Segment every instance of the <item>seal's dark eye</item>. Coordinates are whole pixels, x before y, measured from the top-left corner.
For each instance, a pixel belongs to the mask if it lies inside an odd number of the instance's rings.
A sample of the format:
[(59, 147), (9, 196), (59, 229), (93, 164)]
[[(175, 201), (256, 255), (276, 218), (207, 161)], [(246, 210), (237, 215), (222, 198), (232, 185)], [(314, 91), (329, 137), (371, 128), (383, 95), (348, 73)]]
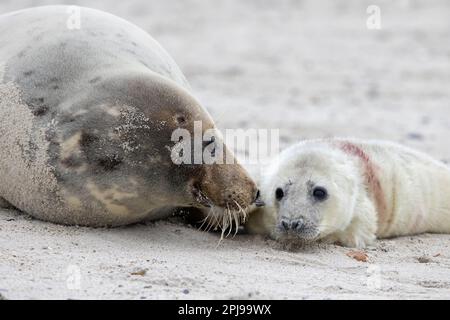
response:
[[(215, 143), (215, 138), (213, 135), (209, 141), (204, 141), (203, 144), (204, 148), (205, 148)], [(216, 149), (214, 146), (210, 151), (211, 155), (211, 157), (215, 157)]]
[(179, 115), (176, 117), (176, 121), (179, 122), (177, 123), (181, 125), (185, 123), (186, 122), (186, 118), (182, 115)]
[(275, 191), (275, 196), (277, 201), (280, 201), (284, 196), (284, 192), (282, 188), (277, 188)]
[(316, 187), (313, 189), (313, 193), (312, 193), (314, 198), (319, 201), (323, 201), (327, 199), (328, 195), (328, 194), (327, 190), (323, 187)]
[(215, 138), (213, 135), (209, 141), (204, 141), (203, 143), (203, 147), (206, 147), (210, 145), (215, 142)]

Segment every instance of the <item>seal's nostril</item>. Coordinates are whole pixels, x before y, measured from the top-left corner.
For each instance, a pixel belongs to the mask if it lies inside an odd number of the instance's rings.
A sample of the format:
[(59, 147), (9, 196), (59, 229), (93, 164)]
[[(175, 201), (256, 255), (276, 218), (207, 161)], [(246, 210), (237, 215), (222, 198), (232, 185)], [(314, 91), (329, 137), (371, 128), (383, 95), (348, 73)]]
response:
[(281, 220), (281, 224), (284, 229), (284, 230), (288, 230), (289, 229), (289, 225), (288, 222), (287, 222), (283, 220), (282, 222)]
[(299, 222), (297, 221), (293, 221), (291, 224), (291, 229), (295, 230), (299, 225)]
[(261, 207), (265, 206), (265, 204), (263, 200), (261, 199), (260, 194), (260, 190), (257, 190), (256, 196), (254, 200), (254, 202), (257, 207)]

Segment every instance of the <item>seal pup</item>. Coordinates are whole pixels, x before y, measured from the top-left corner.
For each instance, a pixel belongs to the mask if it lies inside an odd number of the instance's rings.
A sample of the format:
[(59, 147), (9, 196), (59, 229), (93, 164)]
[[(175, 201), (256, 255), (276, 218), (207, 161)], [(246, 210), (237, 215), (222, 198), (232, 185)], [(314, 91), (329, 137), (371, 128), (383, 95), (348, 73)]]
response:
[[(175, 164), (171, 157), (171, 136), (175, 129), (184, 128), (194, 137), (194, 121), (201, 121), (203, 132), (216, 129), (213, 121), (207, 112), (192, 95), (187, 81), (174, 61), (152, 37), (138, 27), (116, 16), (98, 10), (77, 7), (80, 28), (69, 28), (74, 8), (66, 6), (45, 6), (0, 15), (0, 206), (11, 205), (39, 219), (64, 224), (90, 226), (118, 226), (167, 216), (173, 207), (212, 207), (216, 223), (227, 225), (246, 216), (243, 210), (253, 203), (257, 192), (255, 184), (240, 164)], [(205, 148), (223, 144), (223, 140), (217, 139), (203, 142)], [(227, 157), (234, 157), (225, 147)]]
[(283, 241), (304, 241), (308, 242), (318, 240), (340, 244), (345, 246), (362, 248), (373, 243), (376, 238), (385, 238), (423, 233), (450, 233), (450, 169), (445, 165), (422, 153), (394, 143), (381, 141), (366, 141), (354, 139), (326, 139), (305, 141), (292, 146), (281, 153), (277, 162), (273, 163), (261, 176), (260, 183), (262, 199), (267, 205), (251, 213), (245, 228), (251, 233), (268, 234), (274, 238)]

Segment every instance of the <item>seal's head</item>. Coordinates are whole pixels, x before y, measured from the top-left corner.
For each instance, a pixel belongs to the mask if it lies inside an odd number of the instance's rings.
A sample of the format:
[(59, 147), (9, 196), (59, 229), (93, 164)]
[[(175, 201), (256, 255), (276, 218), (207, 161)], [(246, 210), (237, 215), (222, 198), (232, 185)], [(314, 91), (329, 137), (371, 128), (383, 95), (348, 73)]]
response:
[(264, 180), (262, 186), (263, 199), (266, 204), (265, 210), (272, 217), (270, 231), (275, 238), (281, 240), (301, 240), (307, 242), (320, 239), (346, 229), (352, 221), (358, 192), (358, 176), (345, 154), (328, 148), (314, 147), (303, 145), (297, 145), (285, 151), (280, 155), (280, 160), (272, 166)]
[[(194, 159), (194, 153), (188, 154), (200, 140), (199, 151), (209, 155), (223, 144), (218, 134), (214, 139), (205, 137), (206, 130), (217, 131), (211, 118), (204, 108), (184, 89), (176, 83), (152, 73), (132, 72), (127, 70), (99, 80), (93, 84), (87, 93), (80, 95), (78, 101), (71, 101), (59, 116), (58, 123), (62, 135), (53, 139), (55, 152), (58, 156), (54, 161), (58, 176), (65, 189), (65, 197), (76, 206), (91, 205), (96, 212), (104, 210), (107, 215), (115, 218), (111, 224), (122, 224), (140, 220), (159, 208), (191, 206), (212, 208), (219, 224), (226, 215), (241, 220), (245, 217), (245, 209), (254, 202), (257, 194), (256, 185), (241, 166), (233, 160), (230, 164), (205, 163), (203, 159)], [(176, 153), (186, 162), (174, 159), (174, 147), (181, 140), (189, 143)], [(234, 159), (225, 146), (224, 155)], [(174, 140), (174, 134), (178, 131), (182, 133)]]

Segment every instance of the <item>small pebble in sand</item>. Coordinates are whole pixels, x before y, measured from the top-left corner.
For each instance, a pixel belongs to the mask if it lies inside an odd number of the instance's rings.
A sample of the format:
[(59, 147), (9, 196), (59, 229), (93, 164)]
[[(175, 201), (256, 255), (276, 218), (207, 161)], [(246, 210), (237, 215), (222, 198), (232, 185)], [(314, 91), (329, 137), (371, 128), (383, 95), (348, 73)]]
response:
[(184, 294), (189, 294), (190, 291), (187, 289), (185, 289), (181, 292)]
[(368, 260), (368, 256), (365, 252), (361, 251), (357, 251), (353, 250), (351, 251), (349, 251), (346, 255), (349, 257), (361, 262), (367, 262)]
[(420, 256), (422, 257), (418, 257), (417, 260), (420, 263), (428, 263), (432, 262), (432, 260), (426, 256)]
[(407, 134), (407, 138), (411, 140), (423, 140), (424, 138), (425, 137), (421, 134), (416, 132), (411, 132)]
[(132, 275), (144, 276), (146, 274), (146, 270), (145, 269), (141, 269), (133, 272), (131, 272), (131, 276)]

